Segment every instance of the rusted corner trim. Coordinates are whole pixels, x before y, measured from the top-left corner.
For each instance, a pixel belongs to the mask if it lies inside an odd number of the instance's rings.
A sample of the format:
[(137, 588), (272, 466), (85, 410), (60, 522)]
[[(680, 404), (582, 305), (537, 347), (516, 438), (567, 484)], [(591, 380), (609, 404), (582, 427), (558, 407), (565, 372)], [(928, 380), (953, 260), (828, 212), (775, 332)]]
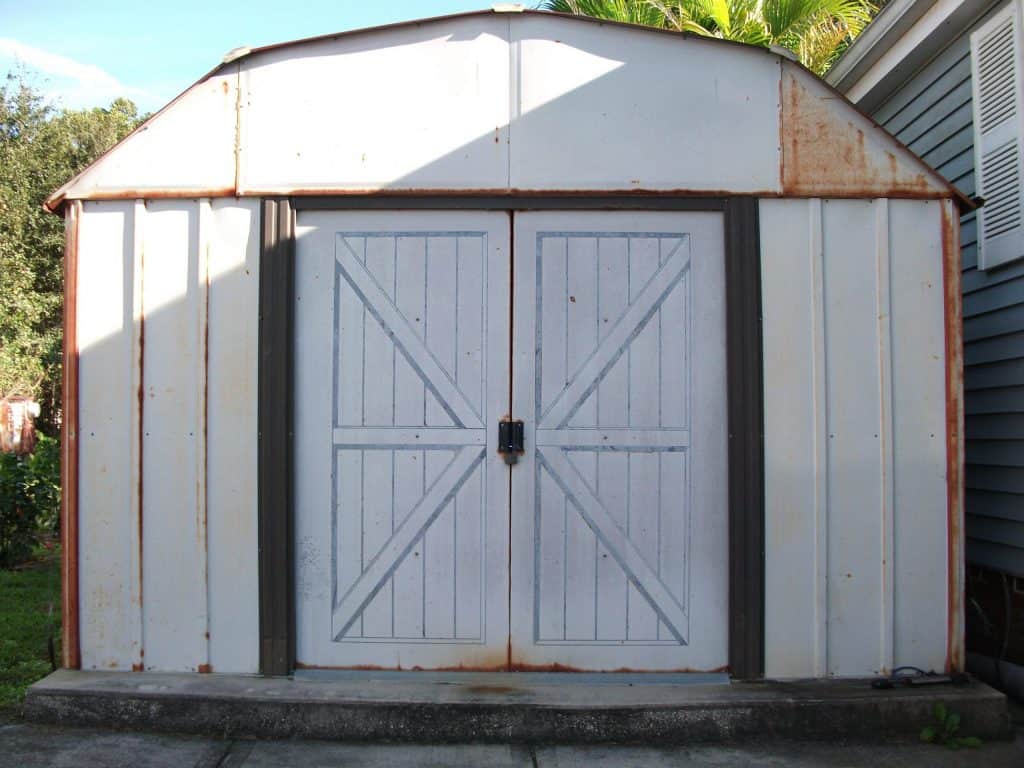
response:
[(257, 404), (258, 434), (257, 489), (258, 520), (259, 656), (260, 672), (265, 675), (284, 676), (293, 672), (295, 661), (295, 603), (293, 475), (293, 324), (295, 216), (288, 199), (264, 199), (261, 205), (261, 238), (259, 272), (258, 386)]
[(65, 223), (63, 353), (61, 462), (62, 620), (62, 659), (64, 668), (77, 669), (81, 668), (79, 594), (78, 436), (79, 416), (79, 352), (77, 334), (77, 306), (79, 231), (83, 204), (75, 200), (67, 209)]
[(949, 672), (965, 670), (964, 623), (964, 506), (965, 494), (964, 461), (963, 340), (959, 220), (948, 201), (942, 205), (942, 245), (945, 335), (947, 527), (947, 641), (946, 668)]
[(756, 679), (764, 676), (765, 576), (764, 418), (761, 284), (758, 200), (744, 197), (729, 199), (725, 213), (726, 348), (727, 369), (729, 528), (729, 664), (732, 677), (742, 679)]

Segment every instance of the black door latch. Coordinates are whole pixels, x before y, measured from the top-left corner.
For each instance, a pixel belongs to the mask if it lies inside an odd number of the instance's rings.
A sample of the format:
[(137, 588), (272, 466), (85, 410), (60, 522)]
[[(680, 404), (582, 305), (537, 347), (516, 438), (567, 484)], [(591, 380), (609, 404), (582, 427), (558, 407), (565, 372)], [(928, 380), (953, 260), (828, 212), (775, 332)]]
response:
[(498, 426), (498, 452), (502, 454), (506, 464), (511, 465), (517, 463), (519, 456), (524, 453), (524, 424), (522, 420), (503, 419)]

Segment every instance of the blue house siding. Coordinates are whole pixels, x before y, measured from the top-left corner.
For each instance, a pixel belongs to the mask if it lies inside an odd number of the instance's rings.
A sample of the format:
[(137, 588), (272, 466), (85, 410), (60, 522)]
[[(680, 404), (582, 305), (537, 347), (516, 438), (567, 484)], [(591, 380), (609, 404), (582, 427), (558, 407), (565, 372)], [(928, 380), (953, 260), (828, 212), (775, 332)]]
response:
[[(965, 375), (967, 562), (1024, 576), (1024, 260), (990, 271), (977, 270), (976, 216), (972, 212), (961, 219)], [(970, 30), (966, 31), (888, 98), (874, 113), (874, 118), (969, 196), (975, 194), (971, 85)]]

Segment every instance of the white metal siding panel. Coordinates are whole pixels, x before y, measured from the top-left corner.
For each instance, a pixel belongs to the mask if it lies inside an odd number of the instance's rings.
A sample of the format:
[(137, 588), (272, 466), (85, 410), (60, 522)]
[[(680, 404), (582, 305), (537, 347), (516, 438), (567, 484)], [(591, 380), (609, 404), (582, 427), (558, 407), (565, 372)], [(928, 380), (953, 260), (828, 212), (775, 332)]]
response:
[(923, 201), (787, 200), (761, 202), (765, 372), (766, 540), (766, 672), (769, 676), (868, 675), (901, 663), (941, 669), (945, 658), (947, 589), (944, 348), (939, 203)]
[(205, 580), (205, 513), (197, 502), (204, 480), (201, 466), (196, 466), (200, 455), (198, 372), (204, 360), (200, 346), (200, 315), (205, 273), (201, 275), (199, 205), (196, 201), (149, 202), (146, 218), (143, 290), (143, 309), (145, 316), (143, 442), (143, 610), (144, 665), (148, 669), (194, 671), (207, 662), (207, 592)]
[(212, 200), (212, 230), (209, 237), (209, 349), (207, 447), (207, 479), (210, 663), (214, 672), (256, 673), (259, 665), (257, 505), (256, 473), (257, 461), (257, 364), (259, 245), (259, 203), (231, 200)]
[(78, 319), (80, 419), (79, 423), (80, 629), (82, 669), (130, 669), (133, 662), (131, 580), (133, 550), (138, 544), (130, 537), (132, 505), (129, 468), (131, 445), (127, 426), (136, 398), (131, 391), (132, 309), (130, 299), (132, 282), (131, 265), (133, 221), (131, 202), (85, 203), (79, 229)]
[(828, 670), (830, 674), (851, 675), (877, 672), (881, 666), (878, 629), (881, 612), (882, 499), (883, 489), (881, 443), (883, 430), (880, 391), (875, 214), (873, 202), (824, 200), (823, 225), (826, 385), (828, 517)]
[(238, 82), (237, 65), (196, 84), (166, 107), (143, 127), (62, 188), (69, 198), (95, 195), (133, 193), (205, 190), (210, 195), (215, 189), (224, 195), (235, 188), (235, 152)]
[(939, 178), (808, 72), (764, 50), (550, 15), (466, 16), (296, 43), (253, 53), (195, 87), (55, 197), (152, 193), (164, 195), (250, 195), (306, 192), (659, 190), (805, 195), (948, 195), (950, 191)]
[(945, 471), (945, 365), (941, 212), (940, 202), (890, 201), (889, 231), (891, 262), (892, 328), (893, 458), (895, 500), (894, 541), (895, 588), (894, 664), (938, 668), (946, 652), (946, 596), (949, 582), (946, 552), (947, 534), (947, 495)]
[(766, 675), (770, 677), (824, 676), (825, 672), (825, 547), (826, 541), (824, 377), (823, 362), (824, 309), (822, 292), (821, 201), (763, 200), (760, 204), (761, 229), (765, 411), (765, 472), (766, 516), (765, 613)]
[(508, 184), (509, 72), (506, 19), (477, 17), (436, 25), (410, 27), (314, 43), (256, 55), (243, 63), (242, 76), (245, 103), (239, 119), (243, 148), (240, 158), (239, 183), (242, 194), (271, 189), (407, 190), (412, 189), (502, 189)]
[(511, 130), (512, 146), (511, 186), (516, 189), (672, 189), (727, 190), (743, 193), (779, 191), (778, 62), (761, 52), (568, 20), (524, 17), (512, 25), (511, 61), (519, 82), (513, 92), (519, 101)]

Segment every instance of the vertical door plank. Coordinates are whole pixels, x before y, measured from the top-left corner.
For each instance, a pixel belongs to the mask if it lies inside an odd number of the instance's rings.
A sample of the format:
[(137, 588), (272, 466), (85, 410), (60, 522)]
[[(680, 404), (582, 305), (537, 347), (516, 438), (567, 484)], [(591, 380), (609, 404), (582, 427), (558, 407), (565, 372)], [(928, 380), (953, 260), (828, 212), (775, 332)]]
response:
[[(426, 277), (426, 241), (424, 237), (398, 235), (396, 239), (395, 252), (396, 307), (422, 338), (426, 315), (425, 293)], [(424, 590), (422, 559), (422, 544), (418, 543), (411, 554), (398, 565), (392, 578), (395, 600), (395, 637), (415, 638), (424, 636), (423, 608)], [(424, 383), (404, 355), (397, 355), (395, 362), (395, 425), (423, 426), (426, 407)], [(406, 450), (397, 452), (395, 459), (395, 494), (396, 522), (403, 521), (424, 493), (425, 451)]]
[[(334, 526), (335, 538), (334, 544), (337, 585), (333, 591), (335, 604), (355, 583), (360, 574), (364, 556), (363, 551), (364, 545), (362, 523), (362, 516), (364, 480), (363, 452), (359, 450), (343, 449), (337, 451), (335, 504), (334, 514), (336, 518)], [(347, 631), (347, 636), (359, 636), (362, 632), (362, 622), (357, 622)]]
[[(421, 540), (424, 591), (423, 620), (425, 637), (433, 639), (448, 639), (454, 637), (454, 607), (452, 599), (454, 592), (454, 568), (455, 554), (452, 550), (454, 530), (454, 517), (453, 504), (449, 500)], [(427, 451), (425, 481), (427, 489), (433, 485), (437, 477), (452, 460), (452, 451)]]
[[(487, 421), (484, 406), (484, 376), (486, 285), (485, 241), (478, 236), (458, 237), (456, 248), (456, 338), (454, 376), (457, 384), (474, 408), (482, 414), (485, 428), (494, 428)], [(453, 510), (453, 546), (457, 556), (454, 571), (454, 636), (459, 639), (482, 638), (483, 627), (484, 561), (485, 541), (482, 511), (484, 503), (484, 471), (482, 467), (476, 470), (455, 496)]]
[[(628, 426), (633, 427), (657, 427), (659, 419), (660, 356), (659, 351), (660, 329), (657, 313), (630, 344), (625, 355), (629, 375), (628, 392)], [(629, 455), (629, 504), (630, 516), (628, 534), (648, 564), (657, 570), (659, 554), (659, 470), (657, 454), (636, 453)], [(630, 303), (634, 301), (641, 290), (654, 275), (660, 265), (659, 238), (631, 237), (628, 242), (628, 250)], [(626, 636), (633, 641), (658, 639), (658, 615), (632, 582), (629, 587), (630, 618)], [(681, 292), (682, 286), (678, 283), (672, 292)]]
[(568, 373), (566, 367), (567, 334), (565, 309), (567, 276), (567, 240), (562, 237), (545, 236), (539, 244), (538, 287), (540, 292), (538, 310), (538, 348), (542, 353), (539, 358), (539, 398), (537, 404), (538, 412), (533, 420), (539, 425), (543, 413), (567, 384)]
[[(421, 561), (422, 544), (418, 542), (414, 546), (414, 551), (399, 564), (392, 577), (395, 598), (394, 607), (394, 626), (395, 638), (420, 638), (424, 636), (423, 610), (423, 571)], [(395, 451), (395, 505), (396, 521), (404, 520), (423, 494), (424, 460), (425, 452), (417, 450)], [(422, 401), (417, 412), (422, 419)]]
[[(367, 311), (362, 346), (364, 373), (363, 390), (364, 394), (363, 423), (368, 426), (393, 426), (395, 417), (395, 382), (396, 350), (386, 331), (376, 319)], [(380, 551), (394, 531), (393, 478), (393, 455), (389, 449), (363, 450), (362, 571)], [(394, 237), (387, 235), (377, 236), (347, 237), (358, 255), (359, 244), (363, 247), (362, 256), (368, 272), (387, 297), (393, 301), (395, 292), (395, 252)], [(363, 634), (367, 637), (390, 637), (392, 633), (393, 598), (392, 585), (389, 580), (364, 609), (361, 620)]]
[[(602, 236), (598, 244), (599, 290), (599, 336), (602, 340), (609, 334), (628, 307), (630, 293), (628, 239)], [(629, 612), (629, 585), (625, 574), (605, 547), (599, 544), (597, 566), (598, 616), (597, 620), (598, 638), (606, 640), (626, 640)], [(597, 494), (624, 531), (629, 527), (629, 460), (627, 454), (601, 451), (598, 455), (598, 477)], [(597, 427), (626, 427), (629, 420), (629, 380), (628, 357), (624, 354), (608, 372), (597, 387), (598, 402)]]
[(561, 640), (565, 638), (565, 617), (566, 603), (565, 580), (565, 559), (566, 523), (568, 507), (565, 497), (546, 469), (541, 469), (537, 478), (538, 488), (535, 551), (535, 560), (537, 564), (535, 595), (535, 617), (536, 637), (541, 640)]
[[(434, 236), (427, 239), (426, 258), (427, 279), (426, 334), (427, 348), (450, 378), (456, 379), (455, 371), (459, 328), (457, 322), (458, 255), (457, 251), (458, 237)], [(455, 501), (451, 499), (425, 534), (424, 553), (425, 624), (427, 637), (451, 639), (455, 637), (455, 583), (456, 561), (459, 555), (455, 548)], [(434, 399), (430, 399), (425, 420), (428, 425), (449, 426), (453, 421)], [(447, 451), (433, 451), (427, 457), (428, 478), (434, 472), (439, 473), (454, 455)]]
[[(567, 294), (564, 305), (567, 319), (567, 371), (569, 376), (578, 371), (597, 346), (598, 322), (598, 284), (597, 237), (578, 237), (567, 238)], [(565, 571), (566, 575), (566, 639), (594, 640), (596, 635), (597, 559), (597, 538), (576, 509), (568, 505), (566, 523)], [(596, 424), (597, 398), (591, 394), (570, 421), (570, 425), (589, 426)], [(570, 456), (588, 482), (596, 484), (596, 454), (580, 452)]]

